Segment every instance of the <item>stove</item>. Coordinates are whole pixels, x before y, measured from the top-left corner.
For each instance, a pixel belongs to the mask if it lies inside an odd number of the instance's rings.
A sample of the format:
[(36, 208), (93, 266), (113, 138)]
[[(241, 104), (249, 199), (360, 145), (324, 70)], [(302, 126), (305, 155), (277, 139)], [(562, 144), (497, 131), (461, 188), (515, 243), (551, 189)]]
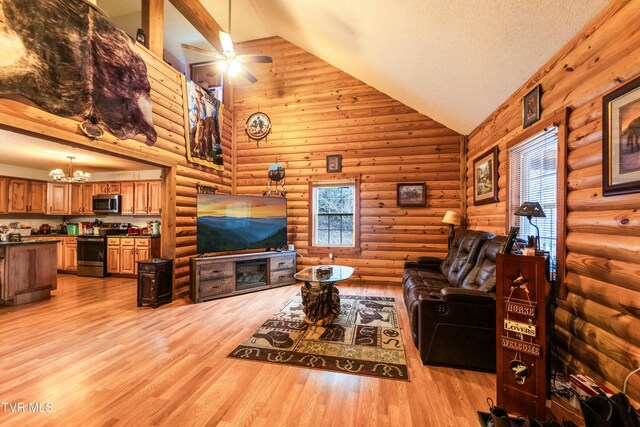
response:
[(128, 223), (104, 223), (99, 230), (99, 235), (80, 235), (77, 239), (77, 276), (100, 277), (107, 277), (107, 236), (112, 235), (126, 235), (129, 225)]

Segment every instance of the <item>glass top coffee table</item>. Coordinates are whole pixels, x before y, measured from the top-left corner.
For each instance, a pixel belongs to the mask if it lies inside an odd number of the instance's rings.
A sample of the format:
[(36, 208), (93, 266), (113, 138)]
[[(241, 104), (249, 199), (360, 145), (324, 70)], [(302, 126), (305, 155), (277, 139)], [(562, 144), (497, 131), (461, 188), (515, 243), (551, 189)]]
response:
[(298, 280), (306, 282), (301, 288), (302, 302), (305, 315), (305, 323), (324, 326), (332, 323), (334, 319), (340, 312), (340, 306), (339, 291), (334, 285), (336, 282), (349, 279), (355, 270), (353, 267), (333, 265), (331, 266), (316, 266), (308, 267), (295, 274), (294, 277)]

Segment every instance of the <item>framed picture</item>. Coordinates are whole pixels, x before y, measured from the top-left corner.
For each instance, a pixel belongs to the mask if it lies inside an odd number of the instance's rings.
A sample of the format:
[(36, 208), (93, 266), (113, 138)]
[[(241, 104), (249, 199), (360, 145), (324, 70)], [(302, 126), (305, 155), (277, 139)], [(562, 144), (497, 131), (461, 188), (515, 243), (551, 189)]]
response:
[(424, 207), (426, 204), (426, 183), (403, 183), (401, 184), (397, 184), (397, 206), (404, 207)]
[(604, 96), (603, 103), (603, 196), (619, 195), (640, 192), (640, 76), (628, 83)]
[(524, 96), (523, 101), (523, 128), (525, 128), (536, 122), (540, 119), (541, 111), (540, 103), (541, 95), (541, 86), (537, 85), (534, 89)]
[(480, 205), (498, 202), (498, 147), (495, 146), (473, 160), (474, 198), (474, 205)]
[(329, 173), (338, 173), (342, 171), (342, 155), (327, 155), (326, 158), (326, 172)]

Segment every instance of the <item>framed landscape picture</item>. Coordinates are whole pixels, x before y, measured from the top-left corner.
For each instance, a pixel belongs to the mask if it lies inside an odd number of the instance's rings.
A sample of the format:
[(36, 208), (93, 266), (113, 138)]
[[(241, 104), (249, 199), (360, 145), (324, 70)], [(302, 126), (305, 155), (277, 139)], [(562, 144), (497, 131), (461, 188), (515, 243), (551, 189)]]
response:
[(404, 207), (424, 207), (426, 204), (426, 183), (403, 183), (401, 184), (397, 184), (397, 206)]
[(474, 205), (480, 205), (498, 202), (498, 183), (498, 147), (495, 146), (476, 158), (473, 162), (474, 196)]
[(640, 76), (603, 97), (603, 196), (619, 195), (640, 192)]

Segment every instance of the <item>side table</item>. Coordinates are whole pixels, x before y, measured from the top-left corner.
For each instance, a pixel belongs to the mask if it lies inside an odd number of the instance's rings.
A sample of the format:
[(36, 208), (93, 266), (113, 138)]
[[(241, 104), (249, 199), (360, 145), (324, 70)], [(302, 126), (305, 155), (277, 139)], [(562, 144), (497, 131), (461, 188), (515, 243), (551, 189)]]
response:
[(173, 260), (155, 258), (138, 261), (138, 283), (137, 306), (140, 307), (144, 304), (149, 304), (154, 308), (172, 301), (172, 287), (173, 265)]

